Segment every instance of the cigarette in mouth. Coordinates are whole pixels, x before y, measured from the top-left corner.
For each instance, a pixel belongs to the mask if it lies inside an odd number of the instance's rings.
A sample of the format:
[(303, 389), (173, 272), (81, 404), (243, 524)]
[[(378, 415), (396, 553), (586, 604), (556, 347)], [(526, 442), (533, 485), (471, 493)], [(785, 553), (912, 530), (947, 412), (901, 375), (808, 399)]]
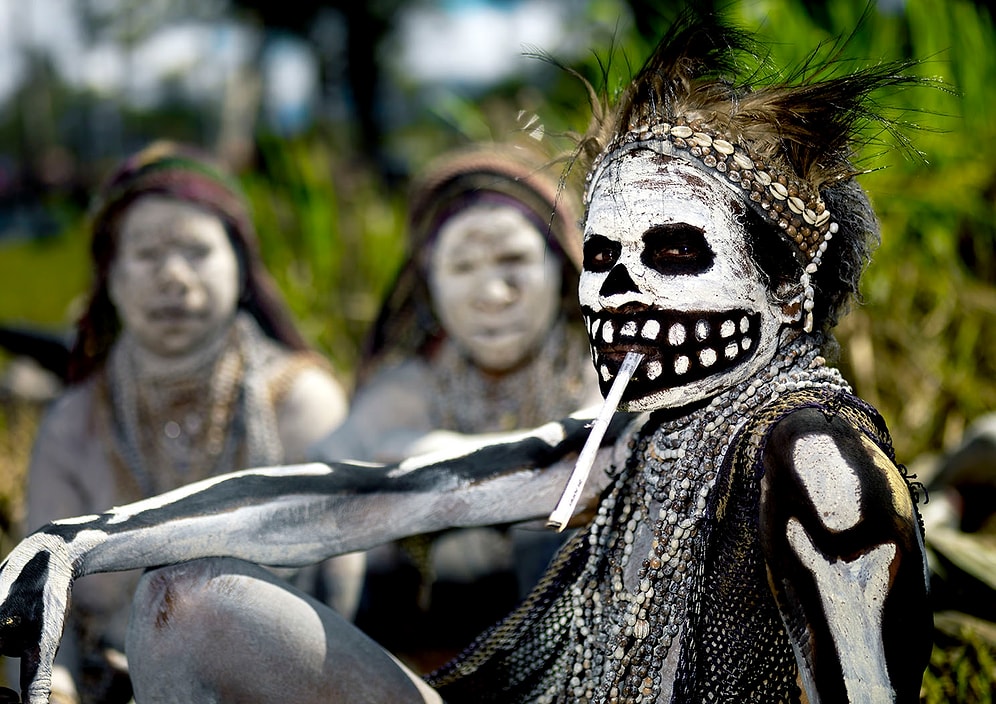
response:
[(594, 461), (596, 454), (613, 415), (617, 409), (626, 387), (644, 355), (630, 350), (625, 357), (594, 422), (590, 433), (579, 455), (573, 471), (555, 508), (548, 518), (547, 526), (555, 529), (559, 532), (565, 528), (573, 514)]

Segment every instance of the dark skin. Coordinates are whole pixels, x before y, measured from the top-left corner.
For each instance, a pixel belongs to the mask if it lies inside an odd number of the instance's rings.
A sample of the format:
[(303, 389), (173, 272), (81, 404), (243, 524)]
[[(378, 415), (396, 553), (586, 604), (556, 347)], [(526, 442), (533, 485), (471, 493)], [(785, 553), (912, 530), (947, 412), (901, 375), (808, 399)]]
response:
[[(853, 650), (859, 646), (853, 639), (848, 647), (837, 633), (860, 640), (855, 621), (836, 626), (829, 618), (820, 593), (830, 582), (835, 562), (865, 567), (871, 572), (878, 560), (888, 560), (884, 577), (887, 596), (882, 610), (880, 628), (888, 675), (898, 702), (919, 701), (920, 677), (931, 650), (932, 613), (925, 606), (927, 598), (922, 542), (906, 482), (892, 459), (840, 417), (829, 418), (816, 409), (804, 409), (787, 416), (774, 429), (765, 454), (765, 474), (762, 480), (761, 539), (775, 598), (785, 612), (798, 614), (805, 625), (805, 643), (837, 643), (838, 649)], [(806, 486), (805, 469), (796, 465), (798, 454), (785, 451), (820, 438), (830, 438), (843, 460), (834, 467), (853, 477), (856, 486), (858, 510), (848, 515), (849, 521), (827, 521)], [(861, 666), (847, 663), (832, 655), (813, 658), (815, 686), (828, 701), (848, 701), (848, 679)], [(794, 534), (808, 535), (820, 554), (817, 559), (791, 539), (790, 523), (797, 527)], [(853, 598), (861, 600), (860, 590), (853, 591)], [(854, 686), (867, 687), (867, 680)]]

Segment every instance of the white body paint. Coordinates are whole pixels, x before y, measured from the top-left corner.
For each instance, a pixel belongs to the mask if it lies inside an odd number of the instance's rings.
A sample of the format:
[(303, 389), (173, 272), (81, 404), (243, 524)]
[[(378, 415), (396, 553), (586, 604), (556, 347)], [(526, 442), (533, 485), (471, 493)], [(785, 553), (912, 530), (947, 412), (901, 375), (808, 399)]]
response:
[[(25, 567), (38, 553), (45, 552), (49, 554), (49, 566), (41, 596), (44, 618), (40, 623), (42, 630), (39, 646), (39, 658), (41, 665), (37, 678), (29, 685), (27, 702), (47, 701), (52, 684), (53, 672), (51, 666), (60, 643), (71, 586), (74, 562), (67, 545), (58, 537), (43, 533), (36, 533), (27, 537), (20, 545), (22, 549), (14, 551), (3, 564), (5, 573), (19, 575)], [(0, 584), (0, 603), (5, 603), (10, 595), (11, 582), (3, 580)], [(83, 554), (93, 543), (82, 533), (78, 540), (77, 554)]]
[[(854, 527), (861, 520), (860, 483), (855, 471), (842, 456), (835, 441), (827, 435), (815, 435), (797, 440), (793, 447), (793, 468), (800, 482), (805, 489), (816, 513), (827, 528), (835, 533)], [(809, 471), (800, 471), (802, 467)]]
[(882, 639), (882, 616), (890, 575), (890, 565), (898, 550), (894, 542), (880, 545), (849, 562), (837, 560), (830, 562), (817, 549), (802, 524), (795, 518), (788, 521), (787, 534), (790, 545), (814, 577), (841, 666), (849, 701), (873, 704), (894, 702), (894, 694), (888, 674)]
[(233, 318), (239, 297), (240, 279), (238, 260), (220, 219), (214, 214), (196, 205), (165, 196), (146, 195), (130, 206), (122, 222), (119, 237), (119, 250), (110, 272), (110, 296), (125, 329), (134, 337), (141, 351), (149, 357), (147, 365), (158, 359), (164, 363), (208, 346), (220, 344)]
[(160, 508), (201, 492), (215, 485), (238, 476), (252, 475), (273, 477), (288, 476), (320, 476), (329, 474), (331, 470), (328, 465), (317, 463), (261, 468), (241, 471), (202, 480), (159, 495), (135, 502), (122, 507), (116, 507), (107, 512), (112, 516), (108, 524), (121, 523), (143, 512)]
[[(753, 375), (770, 362), (780, 342), (779, 329), (792, 319), (771, 296), (763, 277), (751, 259), (742, 215), (748, 206), (733, 191), (686, 162), (657, 153), (663, 146), (648, 142), (631, 149), (623, 149), (597, 173), (585, 228), (585, 240), (598, 235), (622, 246), (613, 268), (623, 266), (638, 290), (603, 295), (602, 289), (611, 271), (593, 271), (586, 265), (579, 282), (579, 298), (591, 333), (596, 365), (604, 381), (614, 372), (599, 361), (599, 344), (651, 343), (659, 350), (691, 340), (702, 341), (711, 332), (709, 321), (697, 319), (688, 330), (684, 324), (669, 321), (668, 312), (700, 312), (718, 315), (719, 334), (733, 335), (748, 318), (733, 312), (740, 310), (761, 314), (760, 327), (731, 348), (727, 341), (715, 348), (701, 343), (694, 355), (694, 363), (710, 368), (720, 357), (729, 360), (752, 349), (754, 353), (742, 363), (696, 380), (667, 387), (656, 384), (647, 396), (623, 404), (630, 411), (684, 405), (710, 396)], [(655, 227), (682, 224), (701, 230), (714, 256), (710, 268), (700, 273), (667, 275), (647, 265), (644, 260), (644, 235)], [(678, 375), (687, 374), (693, 362), (687, 355), (648, 357), (644, 360), (645, 377), (653, 382), (661, 376), (662, 365)], [(623, 306), (644, 307), (654, 318), (637, 329), (625, 315), (614, 312)]]
[[(421, 453), (400, 462), (397, 467), (389, 473), (389, 477), (396, 478), (420, 468), (448, 460), (458, 458), (487, 447), (518, 442), (527, 438), (539, 439), (552, 447), (563, 441), (565, 437), (564, 428), (560, 423), (552, 422), (530, 431), (455, 436), (450, 434), (451, 438), (444, 449)], [(589, 416), (583, 414), (571, 416), (584, 418)]]
[(429, 267), (429, 286), (435, 310), (449, 336), (482, 368), (500, 372), (514, 367), (534, 352), (546, 337), (559, 311), (561, 279), (558, 257), (550, 256), (544, 237), (522, 211), (510, 205), (481, 203), (462, 210), (445, 221), (438, 232)]

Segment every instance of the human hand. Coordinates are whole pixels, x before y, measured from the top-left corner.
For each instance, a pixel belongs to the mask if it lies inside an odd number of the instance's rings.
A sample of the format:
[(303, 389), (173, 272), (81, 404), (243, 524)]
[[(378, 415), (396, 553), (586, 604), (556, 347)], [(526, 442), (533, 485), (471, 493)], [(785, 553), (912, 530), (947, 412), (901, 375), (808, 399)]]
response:
[[(49, 702), (54, 658), (62, 635), (69, 603), (70, 590), (74, 575), (66, 543), (59, 536), (40, 531), (31, 535), (15, 547), (0, 566), (0, 656), (20, 658), (20, 687), (24, 704), (45, 704)], [(11, 700), (10, 690), (0, 691), (0, 704), (7, 701), (17, 702), (16, 694)]]

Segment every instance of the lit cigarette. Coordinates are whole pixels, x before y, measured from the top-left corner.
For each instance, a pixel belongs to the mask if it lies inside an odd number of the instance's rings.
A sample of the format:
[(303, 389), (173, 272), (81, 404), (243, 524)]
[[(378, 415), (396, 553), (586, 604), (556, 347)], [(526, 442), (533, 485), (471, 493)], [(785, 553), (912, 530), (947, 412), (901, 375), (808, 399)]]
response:
[(613, 415), (617, 409), (626, 387), (644, 355), (640, 353), (631, 351), (625, 357), (594, 422), (590, 433), (579, 455), (573, 471), (567, 483), (556, 507), (549, 517), (547, 526), (554, 528), (559, 532), (565, 528), (573, 514), (594, 461), (596, 454)]

